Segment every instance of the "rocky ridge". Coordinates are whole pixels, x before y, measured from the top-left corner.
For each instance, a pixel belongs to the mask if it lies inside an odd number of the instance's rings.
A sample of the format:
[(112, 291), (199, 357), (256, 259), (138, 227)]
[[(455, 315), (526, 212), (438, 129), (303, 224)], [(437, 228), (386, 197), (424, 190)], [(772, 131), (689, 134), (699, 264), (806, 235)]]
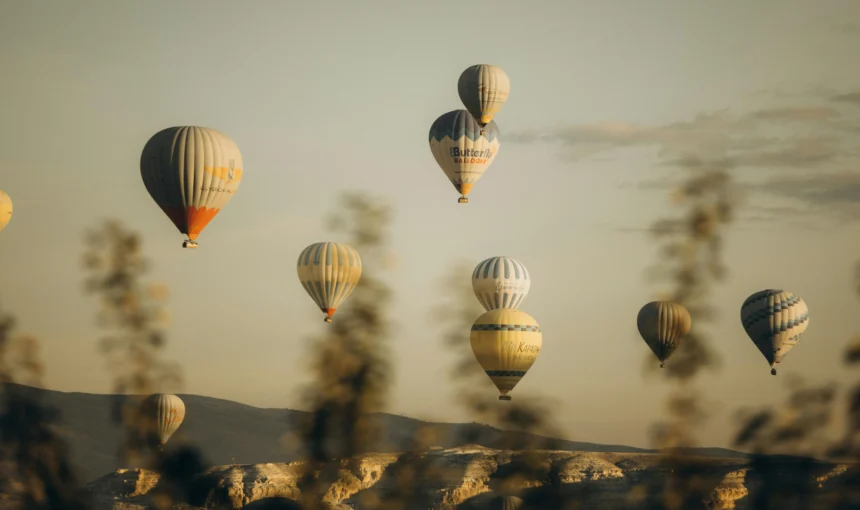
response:
[[(588, 509), (627, 509), (631, 503), (644, 502), (644, 486), (666, 475), (666, 469), (659, 454), (606, 453), (562, 451), (511, 452), (476, 446), (454, 448), (435, 448), (425, 454), (424, 459), (432, 469), (430, 474), (412, 484), (418, 495), (415, 509), (468, 509), (489, 508), (488, 503), (500, 493), (513, 489), (499, 484), (505, 470), (527, 454), (552, 468), (555, 476), (520, 480), (517, 489), (522, 496), (551, 484), (559, 485), (561, 492), (576, 498)], [(211, 482), (205, 500), (199, 503), (205, 508), (298, 508), (294, 502), (300, 497), (299, 481), (304, 462), (217, 466), (208, 469), (203, 476)], [(378, 501), (396, 485), (391, 469), (398, 461), (398, 454), (372, 453), (356, 457), (351, 467), (344, 465), (336, 482), (328, 488), (323, 500), (332, 508), (347, 509), (369, 508), (371, 502)], [(131, 510), (149, 508), (157, 494), (160, 481), (156, 473), (143, 469), (123, 469), (92, 482), (89, 486), (98, 509)], [(710, 496), (704, 503), (706, 509), (749, 509), (749, 488), (747, 459), (699, 458), (700, 473), (710, 489)], [(816, 478), (821, 482), (837, 478), (846, 471), (847, 465), (822, 464)]]

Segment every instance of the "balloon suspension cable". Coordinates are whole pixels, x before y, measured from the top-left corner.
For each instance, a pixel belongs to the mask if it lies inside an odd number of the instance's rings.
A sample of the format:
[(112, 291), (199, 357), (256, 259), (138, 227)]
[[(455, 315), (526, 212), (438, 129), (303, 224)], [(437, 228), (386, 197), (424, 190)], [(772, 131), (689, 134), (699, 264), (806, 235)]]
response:
[(500, 395), (499, 398), (500, 401), (511, 401), (512, 399), (513, 398), (507, 395)]
[(458, 199), (458, 203), (468, 203), (468, 198), (464, 195)]
[(323, 322), (332, 323), (332, 318), (328, 317), (325, 317)]

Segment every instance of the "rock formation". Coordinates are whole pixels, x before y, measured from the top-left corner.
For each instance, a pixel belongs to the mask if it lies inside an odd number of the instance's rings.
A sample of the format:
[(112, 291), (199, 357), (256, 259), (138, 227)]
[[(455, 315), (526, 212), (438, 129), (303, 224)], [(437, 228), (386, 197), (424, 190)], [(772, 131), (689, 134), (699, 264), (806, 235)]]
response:
[[(558, 493), (578, 500), (588, 509), (615, 509), (635, 507), (638, 499), (643, 503), (648, 484), (666, 478), (669, 468), (661, 455), (556, 451), (509, 452), (474, 446), (445, 449), (433, 449), (418, 458), (425, 469), (406, 481), (415, 497), (410, 509), (468, 509), (489, 508), (488, 502), (504, 493), (517, 494), (528, 502), (531, 494), (551, 487)], [(198, 503), (205, 508), (299, 508), (295, 502), (300, 496), (299, 482), (306, 463), (300, 462), (219, 466), (208, 469), (203, 476), (210, 482), (204, 501)], [(323, 499), (330, 508), (355, 509), (368, 508), (372, 502), (383, 500), (398, 488), (398, 454), (379, 453), (362, 455), (342, 464), (335, 482), (329, 485)], [(127, 469), (105, 476), (89, 484), (98, 509), (144, 509), (157, 502), (160, 484), (158, 474), (144, 469)], [(697, 459), (697, 473), (710, 495), (703, 499), (703, 509), (743, 509), (748, 507), (747, 459)], [(536, 466), (533, 474), (511, 479), (504, 472), (527, 460)], [(838, 478), (845, 466), (827, 466), (819, 478), (821, 482)]]

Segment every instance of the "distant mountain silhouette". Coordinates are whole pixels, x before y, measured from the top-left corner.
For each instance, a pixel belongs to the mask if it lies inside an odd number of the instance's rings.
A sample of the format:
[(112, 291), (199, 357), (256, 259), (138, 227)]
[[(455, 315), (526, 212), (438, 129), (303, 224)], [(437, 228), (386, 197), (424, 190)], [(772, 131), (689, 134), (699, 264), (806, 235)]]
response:
[[(205, 459), (215, 465), (289, 462), (301, 459), (303, 453), (297, 445), (285, 440), (285, 434), (297, 429), (297, 421), (307, 412), (284, 409), (264, 409), (216, 398), (194, 395), (180, 394), (187, 411), (185, 420), (168, 444), (167, 449), (186, 444), (199, 448)], [(84, 480), (91, 480), (124, 467), (117, 456), (124, 432), (112, 419), (112, 405), (118, 395), (54, 391), (18, 385), (10, 385), (29, 395), (40, 398), (43, 405), (55, 408), (60, 413), (61, 425), (59, 432), (69, 442), (73, 462)], [(383, 433), (382, 441), (367, 450), (379, 452), (397, 452), (406, 450), (418, 429), (429, 426), (435, 433), (435, 445), (445, 448), (473, 444), (499, 449), (502, 440), (511, 436), (539, 438), (530, 434), (519, 432), (508, 432), (486, 425), (474, 423), (435, 423), (379, 412)], [(626, 453), (654, 453), (658, 451), (620, 445), (608, 445), (555, 439), (555, 448), (572, 451)], [(722, 448), (695, 448), (690, 452), (696, 455), (720, 458), (748, 458), (747, 454)]]

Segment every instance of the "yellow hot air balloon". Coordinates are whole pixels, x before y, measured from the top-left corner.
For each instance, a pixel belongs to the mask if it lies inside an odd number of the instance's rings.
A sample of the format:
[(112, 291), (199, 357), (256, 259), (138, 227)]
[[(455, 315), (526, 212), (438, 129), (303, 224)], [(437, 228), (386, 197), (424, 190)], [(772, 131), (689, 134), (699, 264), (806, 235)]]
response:
[(196, 248), (198, 235), (236, 193), (243, 175), (242, 155), (234, 141), (221, 132), (206, 127), (183, 126), (164, 129), (149, 139), (142, 152), (140, 163), (142, 178), (147, 190), (154, 200), (180, 231), (188, 236), (182, 247)]
[(297, 264), (298, 277), (302, 285), (314, 301), (326, 315), (325, 322), (332, 322), (332, 317), (338, 307), (351, 293), (360, 280), (362, 269), (361, 259), (357, 251), (348, 245), (334, 242), (319, 242), (306, 247), (299, 256)]
[(169, 394), (153, 394), (145, 399), (142, 406), (142, 412), (144, 419), (149, 420), (154, 427), (161, 444), (164, 445), (176, 431), (183, 421), (186, 413), (185, 406), (183, 402), (178, 396)]
[(776, 375), (775, 365), (781, 362), (785, 355), (796, 345), (809, 323), (809, 312), (806, 303), (799, 297), (788, 291), (768, 289), (751, 294), (744, 302), (741, 308), (741, 322), (747, 334), (771, 366), (771, 374)]
[(13, 204), (10, 196), (1, 190), (0, 191), (0, 232), (7, 226), (11, 219), (13, 212)]
[(459, 203), (468, 203), (467, 195), (493, 161), (500, 147), (497, 125), (493, 122), (482, 129), (468, 111), (464, 110), (455, 110), (446, 113), (437, 118), (432, 125), (429, 132), (429, 143), (431, 151), (436, 161), (450, 181), (461, 195)]
[(510, 81), (508, 76), (502, 68), (494, 65), (481, 64), (472, 66), (462, 72), (458, 81), (458, 93), (466, 109), (471, 113), (481, 126), (485, 126), (493, 120), (494, 115), (498, 113), (508, 98), (510, 91)]
[(501, 393), (499, 400), (512, 400), (508, 394), (525, 375), (536, 359), (542, 346), (542, 335), (537, 321), (526, 313), (515, 309), (501, 308), (486, 312), (477, 319), (471, 328), (470, 343), (475, 356), (482, 367)]
[(648, 303), (641, 308), (637, 317), (637, 327), (642, 337), (660, 362), (660, 367), (664, 367), (665, 362), (678, 347), (683, 339), (689, 332), (691, 328), (691, 317), (687, 309), (682, 305), (668, 301), (656, 301)]

